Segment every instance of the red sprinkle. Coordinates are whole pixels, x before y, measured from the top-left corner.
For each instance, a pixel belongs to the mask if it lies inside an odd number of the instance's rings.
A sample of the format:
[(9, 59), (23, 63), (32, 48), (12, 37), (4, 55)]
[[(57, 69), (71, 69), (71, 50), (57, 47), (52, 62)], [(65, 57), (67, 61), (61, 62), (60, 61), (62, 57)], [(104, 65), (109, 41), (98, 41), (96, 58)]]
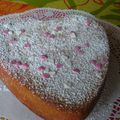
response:
[(29, 48), (31, 46), (30, 43), (29, 44), (28, 42), (24, 44), (25, 49), (26, 48)]
[(80, 73), (80, 70), (78, 68), (74, 68), (73, 71), (73, 72)]
[(49, 57), (45, 54), (46, 55), (41, 55), (41, 59), (43, 60), (47, 60), (48, 58)]
[(38, 68), (38, 71), (44, 71), (46, 68), (47, 67), (41, 66)]
[(43, 76), (43, 78), (49, 78), (50, 76), (50, 74), (48, 73), (44, 73)]
[(56, 65), (56, 66), (58, 69), (63, 67), (63, 64), (59, 63), (57, 64)]

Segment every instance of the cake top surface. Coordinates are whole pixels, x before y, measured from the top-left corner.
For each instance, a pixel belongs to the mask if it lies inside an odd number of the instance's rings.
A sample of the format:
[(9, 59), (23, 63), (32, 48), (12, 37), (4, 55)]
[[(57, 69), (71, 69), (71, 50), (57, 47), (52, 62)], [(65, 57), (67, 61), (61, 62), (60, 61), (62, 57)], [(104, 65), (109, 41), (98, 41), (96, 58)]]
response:
[[(0, 62), (4, 67), (6, 69), (20, 81), (21, 85), (26, 85), (33, 93), (40, 94), (43, 99), (47, 99), (49, 98), (53, 100), (66, 103), (66, 105), (71, 105), (82, 104), (85, 102), (90, 100), (97, 95), (97, 93), (103, 82), (103, 80), (107, 70), (109, 49), (106, 35), (102, 27), (94, 20), (83, 15), (67, 15), (67, 13), (64, 17), (60, 18), (52, 18), (44, 20), (40, 19), (36, 19), (35, 17), (23, 17), (16, 15), (10, 19), (0, 22)], [(45, 16), (52, 16), (53, 12), (45, 12)]]

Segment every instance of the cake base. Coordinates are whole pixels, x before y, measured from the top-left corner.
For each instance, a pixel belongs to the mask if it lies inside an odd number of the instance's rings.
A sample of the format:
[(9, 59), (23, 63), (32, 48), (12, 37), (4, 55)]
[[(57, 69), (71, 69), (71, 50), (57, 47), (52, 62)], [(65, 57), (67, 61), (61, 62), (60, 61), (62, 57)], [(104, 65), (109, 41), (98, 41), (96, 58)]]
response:
[(98, 94), (93, 100), (88, 102), (81, 106), (80, 107), (80, 108), (75, 111), (73, 111), (67, 110), (63, 108), (64, 109), (59, 109), (55, 106), (54, 102), (53, 104), (43, 100), (43, 99), (39, 98), (41, 97), (37, 95), (32, 93), (26, 86), (20, 84), (18, 80), (13, 77), (12, 75), (8, 74), (10, 72), (6, 71), (0, 64), (0, 76), (1, 78), (4, 83), (8, 88), (17, 98), (18, 99), (31, 110), (35, 113), (41, 117), (42, 117), (46, 120), (84, 120), (85, 118), (90, 112), (94, 106), (96, 102), (99, 97), (103, 86), (101, 86), (101, 89), (100, 89)]

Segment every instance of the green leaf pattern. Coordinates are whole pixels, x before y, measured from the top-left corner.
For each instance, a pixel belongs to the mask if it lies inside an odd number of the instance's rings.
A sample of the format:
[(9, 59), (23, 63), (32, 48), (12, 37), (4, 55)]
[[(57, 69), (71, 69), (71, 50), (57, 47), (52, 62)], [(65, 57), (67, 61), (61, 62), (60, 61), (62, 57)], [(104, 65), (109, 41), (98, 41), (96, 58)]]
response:
[[(106, 20), (115, 24), (119, 26), (120, 26), (120, 0), (10, 0), (13, 1), (20, 2), (24, 3), (23, 2), (33, 6), (42, 7), (51, 7), (64, 9), (68, 8), (69, 9), (75, 9), (84, 10), (91, 13), (92, 14), (99, 18)], [(119, 6), (115, 6), (116, 3)]]

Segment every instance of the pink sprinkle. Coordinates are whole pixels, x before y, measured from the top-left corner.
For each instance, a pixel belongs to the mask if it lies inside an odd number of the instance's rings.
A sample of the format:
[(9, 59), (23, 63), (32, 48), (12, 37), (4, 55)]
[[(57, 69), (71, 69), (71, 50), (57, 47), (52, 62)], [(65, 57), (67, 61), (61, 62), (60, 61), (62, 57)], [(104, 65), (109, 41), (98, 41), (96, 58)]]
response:
[(81, 47), (79, 46), (75, 46), (74, 51), (77, 52), (81, 50)]
[(21, 29), (21, 32), (24, 33), (25, 31), (25, 29)]
[(18, 68), (21, 67), (22, 63), (21, 61), (14, 60), (10, 63), (12, 64), (16, 65), (14, 66)]
[(49, 37), (51, 34), (48, 32), (44, 32), (46, 33), (43, 33), (44, 38), (45, 37)]
[(95, 60), (90, 60), (90, 64), (96, 65), (97, 61)]
[(97, 63), (97, 61), (95, 60), (91, 60), (90, 63), (94, 65), (96, 69), (97, 70), (101, 70), (103, 66), (101, 63)]
[(101, 70), (102, 68), (102, 64), (99, 63), (95, 65), (96, 69), (97, 70)]
[(55, 38), (55, 35), (53, 34), (48, 33), (50, 32), (46, 32), (42, 34), (44, 35), (42, 36), (50, 38)]
[(80, 73), (80, 70), (78, 68), (74, 68), (73, 71), (73, 72)]
[(49, 78), (50, 76), (50, 74), (48, 73), (44, 73), (43, 76), (43, 78)]
[(29, 44), (28, 42), (24, 44), (25, 49), (26, 48), (29, 48), (31, 46), (30, 43)]
[(50, 38), (55, 38), (55, 36), (56, 35), (52, 34), (51, 33)]
[(47, 60), (48, 58), (49, 57), (45, 54), (46, 55), (41, 55), (41, 59), (43, 60)]
[(15, 63), (19, 66), (23, 64), (22, 63), (21, 61), (17, 61), (17, 63)]
[(26, 69), (30, 66), (26, 63), (25, 63), (20, 66), (24, 69)]
[(46, 68), (47, 67), (41, 66), (38, 68), (38, 71), (44, 71)]
[(63, 67), (63, 64), (58, 63), (57, 65), (56, 63), (56, 66), (58, 69)]
[(16, 61), (15, 59), (11, 61), (11, 64), (16, 64), (17, 63), (17, 59)]
[(80, 49), (82, 48), (79, 46), (75, 46), (74, 51), (79, 55), (83, 55), (84, 53), (84, 51)]
[(89, 43), (85, 43), (84, 46), (85, 47), (89, 47), (91, 45)]
[(57, 32), (62, 30), (62, 27), (61, 26), (57, 26), (56, 29)]

